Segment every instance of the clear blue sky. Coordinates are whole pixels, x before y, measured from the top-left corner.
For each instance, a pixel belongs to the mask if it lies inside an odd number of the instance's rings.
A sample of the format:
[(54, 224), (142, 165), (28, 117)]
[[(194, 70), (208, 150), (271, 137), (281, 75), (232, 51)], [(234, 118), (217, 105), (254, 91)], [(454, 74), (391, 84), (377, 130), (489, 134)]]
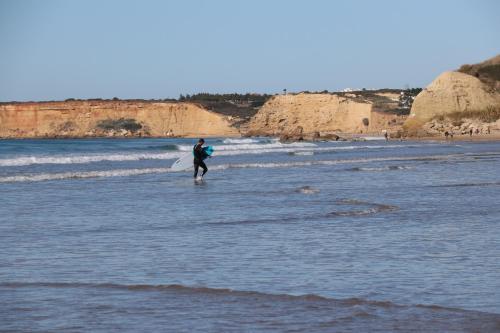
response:
[(364, 88), (396, 88), (425, 86), (443, 71), (454, 69), (464, 63), (475, 63), (500, 53), (500, 0), (346, 1), (311, 0), (295, 1), (251, 0), (119, 1), (50, 1), (0, 0), (0, 101), (47, 100), (73, 98), (176, 98), (181, 94), (201, 92), (249, 92), (274, 93), (286, 88), (290, 91), (339, 90), (347, 87)]

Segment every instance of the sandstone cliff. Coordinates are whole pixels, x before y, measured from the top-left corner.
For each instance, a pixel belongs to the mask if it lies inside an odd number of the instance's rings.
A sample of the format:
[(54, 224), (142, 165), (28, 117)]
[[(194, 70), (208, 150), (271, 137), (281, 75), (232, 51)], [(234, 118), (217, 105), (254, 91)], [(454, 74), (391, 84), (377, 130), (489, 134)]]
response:
[(456, 72), (445, 72), (437, 78), (425, 89), (417, 96), (413, 104), (407, 125), (420, 125), (430, 120), (437, 115), (444, 115), (456, 112), (487, 109), (489, 107), (500, 105), (500, 94), (489, 87), (475, 77), (467, 74)]
[[(348, 133), (379, 133), (385, 129), (396, 130), (404, 117), (389, 113), (377, 111), (376, 102), (355, 93), (343, 94), (310, 94), (302, 93), (295, 95), (285, 95), (275, 96), (265, 103), (255, 116), (250, 121), (246, 130), (246, 135), (268, 135), (277, 136), (289, 134), (293, 136), (314, 134), (321, 135), (335, 132)], [(397, 106), (397, 94), (381, 94), (377, 97)]]
[[(469, 116), (475, 112), (479, 113), (500, 108), (500, 91), (496, 88), (498, 85), (495, 81), (496, 68), (499, 56), (477, 65), (470, 65), (462, 66), (461, 71), (469, 71), (472, 75), (461, 72), (445, 72), (439, 76), (415, 98), (409, 117), (404, 126), (409, 133), (413, 134), (424, 131), (428, 134), (434, 134), (426, 130), (430, 127), (425, 124), (438, 117), (442, 118), (452, 117), (457, 121), (457, 114), (463, 113), (464, 118)], [(475, 128), (481, 127), (485, 124), (478, 124)], [(443, 126), (443, 133), (447, 127)]]
[[(141, 136), (178, 136), (187, 137), (210, 136), (239, 136), (239, 131), (231, 124), (231, 118), (207, 110), (199, 105), (191, 103), (167, 102), (121, 101), (67, 101), (65, 102), (50, 102), (8, 103), (0, 105), (0, 137), (6, 138), (29, 137), (49, 137), (122, 136), (132, 135)], [(136, 124), (138, 129), (130, 131), (126, 129), (111, 129), (101, 125), (120, 120), (129, 120)]]

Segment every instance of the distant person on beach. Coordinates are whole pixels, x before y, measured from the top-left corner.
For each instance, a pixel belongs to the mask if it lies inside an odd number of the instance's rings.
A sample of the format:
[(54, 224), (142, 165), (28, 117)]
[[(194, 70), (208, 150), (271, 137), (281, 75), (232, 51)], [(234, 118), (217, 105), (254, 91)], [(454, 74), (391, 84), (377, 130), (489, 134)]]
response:
[(386, 141), (388, 141), (389, 138), (387, 130), (385, 133), (384, 131), (384, 136)]
[(469, 132), (470, 136), (472, 136), (473, 132), (473, 131), (472, 127)]
[(206, 165), (203, 160), (207, 157), (210, 157), (209, 156), (203, 149), (204, 139), (200, 138), (198, 142), (193, 148), (194, 162), (193, 160), (194, 166), (194, 177), (196, 180), (198, 173), (199, 168), (200, 166), (203, 170), (201, 177), (202, 179), (208, 170), (207, 166)]
[(445, 134), (445, 139), (448, 139), (449, 135), (449, 132), (447, 131), (445, 131), (444, 136)]

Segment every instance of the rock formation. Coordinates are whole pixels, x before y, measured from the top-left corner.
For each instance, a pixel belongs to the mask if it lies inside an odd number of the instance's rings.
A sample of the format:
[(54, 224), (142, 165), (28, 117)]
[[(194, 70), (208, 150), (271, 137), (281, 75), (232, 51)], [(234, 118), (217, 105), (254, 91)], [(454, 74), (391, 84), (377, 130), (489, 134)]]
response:
[[(500, 107), (500, 91), (496, 88), (497, 84), (494, 81), (494, 75), (485, 76), (484, 69), (488, 69), (487, 73), (494, 73), (495, 64), (494, 59), (500, 59), (496, 56), (493, 60), (484, 62), (478, 65), (470, 65), (462, 66), (461, 71), (464, 67), (472, 73), (481, 73), (486, 78), (482, 81), (480, 75), (471, 75), (460, 72), (444, 72), (439, 76), (415, 98), (411, 110), (411, 112), (404, 126), (411, 135), (423, 130), (427, 134), (433, 134), (430, 128), (440, 128), (436, 123), (434, 127), (427, 123), (438, 117), (443, 118), (453, 114), (455, 119), (457, 113), (463, 113), (465, 117), (472, 112), (482, 112), (492, 109), (496, 109)], [(456, 129), (462, 131), (462, 127), (455, 125)], [(483, 124), (478, 124), (476, 128), (483, 127)], [(442, 131), (449, 129), (445, 125)]]
[(100, 100), (73, 100), (61, 102), (42, 102), (0, 103), (0, 138), (53, 137), (109, 137), (136, 136), (181, 137), (221, 136), (260, 135), (280, 136), (285, 140), (339, 140), (338, 133), (374, 133), (381, 134), (384, 129), (394, 134), (400, 128), (406, 116), (398, 115), (400, 111), (400, 91), (367, 92), (369, 91), (348, 93), (306, 93), (274, 96), (268, 100), (250, 120), (239, 112), (237, 114), (214, 112), (199, 104), (188, 102), (160, 102), (129, 100), (104, 101)]
[[(207, 110), (197, 104), (189, 103), (166, 102), (122, 101), (90, 101), (82, 101), (19, 103), (5, 103), (0, 106), (0, 137), (63, 137), (106, 136), (169, 136), (193, 137), (204, 136), (239, 136), (239, 131), (232, 125), (230, 118)], [(108, 126), (114, 122), (119, 125), (125, 124), (123, 128)]]
[[(390, 113), (377, 111), (373, 101), (356, 94), (314, 94), (302, 93), (295, 95), (283, 95), (275, 96), (265, 103), (258, 112), (250, 121), (246, 130), (246, 135), (260, 135), (281, 136), (286, 139), (319, 138), (326, 136), (331, 136), (334, 132), (341, 133), (379, 133), (383, 130), (399, 126), (404, 118)], [(388, 99), (388, 97), (380, 95), (379, 98)], [(393, 103), (397, 106), (397, 99)]]
[(410, 124), (422, 124), (430, 120), (437, 115), (444, 115), (455, 112), (483, 110), (489, 107), (500, 105), (500, 94), (487, 86), (478, 79), (470, 75), (457, 72), (445, 72), (436, 79), (425, 89), (417, 96), (413, 104), (410, 115), (407, 122)]

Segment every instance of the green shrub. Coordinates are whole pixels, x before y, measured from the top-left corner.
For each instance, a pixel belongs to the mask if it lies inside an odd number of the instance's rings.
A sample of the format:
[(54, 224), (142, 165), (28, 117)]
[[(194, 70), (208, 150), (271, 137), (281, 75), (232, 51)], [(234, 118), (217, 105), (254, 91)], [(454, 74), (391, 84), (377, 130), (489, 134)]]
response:
[(496, 64), (492, 65), (486, 66), (477, 70), (480, 76), (485, 76), (491, 79), (498, 81), (500, 81), (500, 64)]
[(97, 126), (100, 129), (108, 131), (111, 130), (121, 130), (123, 129), (131, 132), (135, 132), (141, 129), (142, 125), (139, 123), (137, 123), (135, 119), (127, 118), (128, 119), (122, 118), (118, 119), (107, 119), (99, 122)]

